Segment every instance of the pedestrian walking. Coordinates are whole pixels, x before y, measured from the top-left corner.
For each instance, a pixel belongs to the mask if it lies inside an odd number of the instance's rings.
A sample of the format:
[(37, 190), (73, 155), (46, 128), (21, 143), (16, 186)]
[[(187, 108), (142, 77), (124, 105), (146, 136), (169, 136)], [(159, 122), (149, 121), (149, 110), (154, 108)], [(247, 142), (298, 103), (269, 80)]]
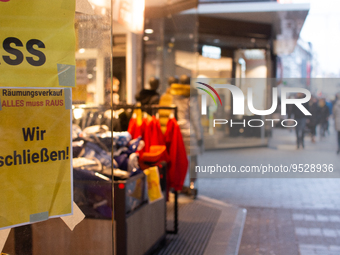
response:
[[(325, 99), (325, 103), (329, 110), (329, 116), (331, 116), (333, 114), (332, 109), (333, 109), (333, 105), (331, 101), (327, 99)], [(327, 126), (326, 131), (328, 135), (330, 134), (329, 131), (329, 121), (327, 121)]]
[(338, 143), (337, 154), (339, 154), (340, 152), (340, 102), (339, 95), (337, 95), (337, 99), (334, 105), (333, 110), (333, 115), (335, 124), (335, 128), (337, 132), (337, 139)]
[[(303, 149), (305, 145), (304, 146), (305, 127), (306, 129), (307, 118), (301, 110), (294, 104), (292, 108), (292, 114), (294, 115), (294, 119), (297, 121), (297, 125), (295, 127), (296, 135), (297, 149), (299, 149), (301, 145)], [(304, 98), (304, 94), (302, 93), (298, 93), (297, 98)], [(309, 108), (308, 103), (303, 103), (305, 104), (301, 104), (308, 110)]]
[(316, 130), (316, 126), (318, 125), (320, 118), (320, 109), (318, 105), (318, 101), (316, 97), (314, 96), (313, 95), (311, 99), (309, 102), (309, 110), (312, 115), (308, 117), (307, 123), (308, 121), (307, 125), (310, 131), (311, 135), (311, 139), (312, 143), (315, 143)]
[(325, 98), (321, 98), (320, 100), (319, 98), (320, 116), (320, 135), (322, 139), (324, 137), (328, 127), (328, 119), (330, 115), (330, 112), (328, 107), (327, 107)]

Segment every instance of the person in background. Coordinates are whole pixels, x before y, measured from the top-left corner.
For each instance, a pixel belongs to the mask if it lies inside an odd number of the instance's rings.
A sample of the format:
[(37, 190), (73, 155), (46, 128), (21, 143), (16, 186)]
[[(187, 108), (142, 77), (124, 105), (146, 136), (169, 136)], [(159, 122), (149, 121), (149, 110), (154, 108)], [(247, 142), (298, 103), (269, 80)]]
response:
[(327, 107), (325, 98), (321, 98), (320, 100), (319, 98), (320, 116), (320, 135), (322, 139), (324, 137), (328, 127), (328, 119), (330, 115), (330, 112), (328, 107)]
[(320, 109), (318, 105), (318, 101), (316, 97), (314, 96), (312, 96), (310, 101), (309, 102), (309, 111), (312, 115), (308, 117), (307, 124), (307, 125), (309, 128), (311, 133), (311, 137), (312, 143), (315, 143), (316, 130), (316, 126), (318, 125), (320, 117)]
[[(168, 87), (166, 91), (160, 98), (159, 105), (162, 106), (171, 106), (173, 103), (173, 97), (170, 92), (172, 83), (173, 84), (178, 84), (179, 81), (177, 77), (172, 76), (168, 78)], [(166, 131), (167, 123), (170, 115), (172, 111), (173, 110), (161, 109), (157, 112), (159, 113), (159, 118), (162, 132), (165, 133)]]
[(335, 125), (335, 129), (337, 132), (337, 140), (338, 144), (337, 153), (338, 155), (340, 152), (340, 97), (340, 93), (338, 93), (336, 97), (336, 100), (334, 104), (333, 110), (333, 114)]
[[(333, 109), (333, 105), (331, 101), (327, 99), (326, 98), (325, 103), (329, 110), (329, 116), (331, 116), (333, 114), (332, 109)], [(327, 121), (327, 126), (326, 130), (329, 136), (330, 133), (329, 132), (329, 121)]]
[(169, 88), (167, 90), (170, 94), (170, 89), (171, 85), (175, 83), (179, 83), (179, 80), (177, 76), (170, 76), (168, 79), (168, 84)]
[[(295, 128), (296, 134), (297, 149), (299, 149), (301, 145), (303, 149), (304, 147), (304, 141), (305, 129), (307, 120), (307, 116), (294, 104), (292, 108), (292, 113), (294, 116), (294, 118), (297, 122), (297, 124)], [(302, 93), (298, 93), (297, 98), (304, 98), (304, 94)], [(308, 104), (309, 103), (306, 103), (302, 104), (307, 110), (309, 109)]]
[[(113, 104), (120, 104), (119, 96), (118, 92), (119, 90), (120, 82), (117, 78), (113, 76), (112, 79), (112, 87), (111, 84), (111, 77), (109, 77), (106, 79), (105, 90), (105, 103), (104, 101), (105, 106), (110, 107), (111, 107), (113, 102)], [(112, 92), (112, 102), (111, 101), (111, 90)]]
[(201, 125), (200, 112), (198, 100), (198, 94), (196, 89), (191, 89), (190, 82), (190, 77), (186, 75), (181, 75), (179, 79), (179, 84), (172, 83), (171, 87), (170, 92), (173, 98), (173, 102), (178, 108), (178, 123), (180, 127), (187, 154), (190, 158), (189, 172), (190, 182), (190, 186), (191, 194), (195, 199), (196, 195), (197, 189), (195, 189), (195, 184), (196, 178), (195, 167), (198, 163), (197, 162), (197, 158), (199, 154), (203, 151), (203, 129)]
[[(111, 130), (119, 132), (120, 131), (125, 130), (126, 126), (127, 118), (125, 113), (123, 109), (116, 109), (115, 105), (117, 105), (121, 104), (120, 98), (118, 93), (120, 88), (120, 82), (117, 78), (113, 76), (111, 81), (111, 77), (106, 78), (105, 89), (104, 105), (107, 110), (104, 113), (103, 119), (102, 120), (102, 124), (104, 124)], [(113, 106), (113, 112), (111, 109)], [(114, 119), (111, 121), (112, 117)], [(112, 92), (112, 97), (111, 95)]]
[(137, 102), (139, 102), (143, 105), (147, 105), (158, 104), (160, 99), (159, 92), (158, 94), (157, 90), (159, 86), (159, 79), (155, 77), (151, 77), (149, 80), (150, 89), (142, 89), (135, 97)]

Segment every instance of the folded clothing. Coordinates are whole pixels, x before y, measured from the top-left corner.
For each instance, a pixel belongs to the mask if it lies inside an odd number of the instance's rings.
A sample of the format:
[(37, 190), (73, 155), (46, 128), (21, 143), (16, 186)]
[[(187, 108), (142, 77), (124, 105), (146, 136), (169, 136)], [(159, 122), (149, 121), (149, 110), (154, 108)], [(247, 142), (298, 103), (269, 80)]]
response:
[(95, 159), (90, 159), (82, 157), (78, 158), (73, 158), (73, 163), (72, 161), (73, 167), (74, 168), (91, 167), (93, 167), (98, 165), (98, 161), (94, 160)]
[[(119, 147), (123, 147), (128, 145), (131, 140), (131, 134), (126, 131), (122, 132), (112, 132), (113, 139), (113, 143)], [(102, 138), (100, 139), (111, 138), (111, 131), (105, 131), (107, 132), (99, 133), (98, 132), (97, 137)]]
[(104, 150), (98, 145), (90, 142), (87, 142), (85, 146), (83, 157), (88, 158), (97, 158), (103, 166), (104, 167), (110, 168), (112, 163), (111, 160), (111, 154)]

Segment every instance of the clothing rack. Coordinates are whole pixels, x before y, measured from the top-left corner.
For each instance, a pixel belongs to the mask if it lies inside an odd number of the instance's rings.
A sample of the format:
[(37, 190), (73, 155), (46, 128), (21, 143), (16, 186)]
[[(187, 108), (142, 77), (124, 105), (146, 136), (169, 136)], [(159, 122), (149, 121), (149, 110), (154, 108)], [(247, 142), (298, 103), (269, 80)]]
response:
[(177, 112), (178, 112), (177, 107), (176, 105), (169, 106), (153, 105), (139, 105), (121, 104), (116, 104), (118, 105), (113, 105), (113, 110), (126, 109), (132, 109), (132, 110), (136, 109), (147, 110), (151, 110), (153, 114), (155, 111), (162, 110), (174, 110), (174, 116), (177, 121), (178, 117)]
[[(115, 104), (117, 105), (113, 105), (112, 110), (117, 110), (122, 109), (126, 110), (129, 109), (133, 110), (136, 109), (140, 109), (145, 111), (148, 110), (152, 112), (152, 116), (156, 111), (161, 110), (173, 110), (174, 112), (174, 117), (177, 121), (178, 117), (178, 110), (176, 105), (167, 106), (155, 105), (139, 105), (119, 104)], [(169, 234), (177, 234), (178, 232), (178, 192), (174, 190), (173, 189), (174, 197), (174, 229), (172, 230), (167, 230), (168, 235)], [(165, 209), (165, 213), (167, 212)], [(166, 220), (166, 215), (165, 218)]]

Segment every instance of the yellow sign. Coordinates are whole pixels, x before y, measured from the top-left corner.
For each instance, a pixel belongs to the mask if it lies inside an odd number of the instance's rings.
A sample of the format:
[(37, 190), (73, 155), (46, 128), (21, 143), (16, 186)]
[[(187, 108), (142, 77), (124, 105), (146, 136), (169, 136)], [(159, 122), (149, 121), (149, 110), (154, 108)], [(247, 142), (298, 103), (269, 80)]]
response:
[(0, 87), (75, 87), (75, 32), (74, 27), (75, 1), (61, 0), (45, 1), (47, 0), (0, 0)]
[(71, 138), (71, 89), (39, 88), (26, 89), (8, 88), (0, 88), (0, 169), (1, 190), (0, 201), (0, 229), (41, 221), (53, 217), (69, 215), (72, 211), (72, 180), (71, 161), (72, 157)]

